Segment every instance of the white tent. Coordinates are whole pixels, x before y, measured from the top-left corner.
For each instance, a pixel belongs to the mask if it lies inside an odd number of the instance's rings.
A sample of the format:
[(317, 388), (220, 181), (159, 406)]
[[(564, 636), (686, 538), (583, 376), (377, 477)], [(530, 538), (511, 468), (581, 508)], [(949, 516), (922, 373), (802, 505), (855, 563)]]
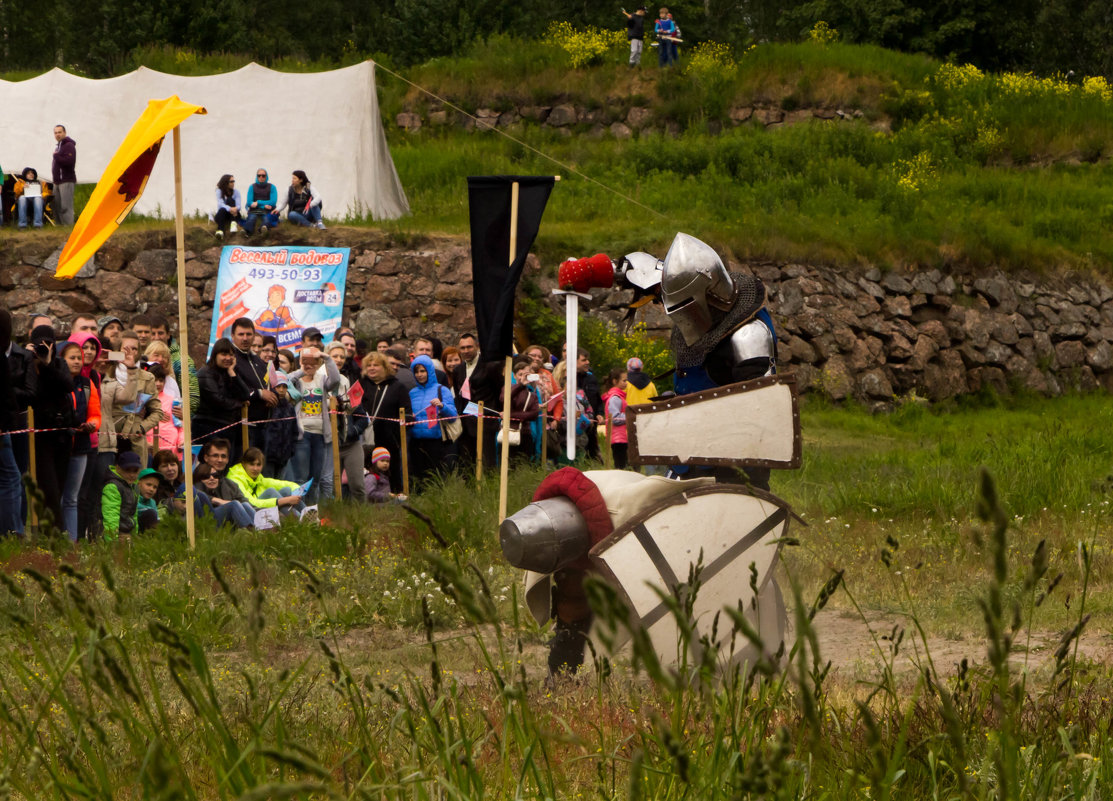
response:
[[(52, 127), (62, 123), (77, 144), (77, 182), (96, 183), (124, 136), (150, 100), (178, 95), (183, 101), (206, 106), (209, 115), (192, 117), (182, 124), (184, 208), (187, 214), (211, 214), (215, 209), (215, 186), (222, 173), (232, 173), (244, 198), (258, 168), (266, 169), (283, 199), (293, 170), (302, 168), (324, 200), (324, 217), (333, 220), (369, 215), (378, 219), (393, 219), (408, 213), (409, 207), (386, 143), (376, 91), (374, 62), (369, 61), (339, 70), (316, 73), (280, 73), (252, 63), (232, 73), (200, 77), (180, 77), (142, 68), (122, 76), (101, 80), (83, 78), (57, 69), (23, 82), (0, 82), (0, 164), (8, 174), (32, 166), (49, 181), (54, 144)], [(172, 218), (174, 209), (173, 164), (168, 141), (135, 211), (144, 214)]]

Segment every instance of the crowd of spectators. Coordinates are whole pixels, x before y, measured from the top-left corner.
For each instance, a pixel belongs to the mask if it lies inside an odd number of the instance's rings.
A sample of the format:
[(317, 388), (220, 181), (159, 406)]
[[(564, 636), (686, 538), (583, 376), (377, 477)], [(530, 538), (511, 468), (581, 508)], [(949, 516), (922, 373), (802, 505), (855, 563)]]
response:
[[(32, 510), (21, 480), (35, 458), (34, 480), (41, 496), (34, 513), (46, 513), (72, 541), (128, 535), (150, 528), (167, 515), (185, 514), (183, 394), (188, 395), (194, 470), (192, 506), (222, 525), (251, 526), (258, 511), (299, 512), (334, 494), (337, 483), (352, 502), (379, 502), (401, 497), (405, 488), (419, 492), (439, 475), (456, 469), (473, 475), (478, 457), (491, 469), (500, 457), (504, 360), (484, 361), (474, 334), (465, 334), (448, 347), (432, 335), (406, 343), (383, 337), (372, 343), (359, 340), (350, 328), (338, 329), (327, 347), (318, 329), (305, 328), (299, 354), (277, 347), (274, 337), (259, 334), (250, 318), (238, 318), (199, 368), (179, 350), (165, 316), (140, 314), (127, 321), (79, 314), (64, 327), (45, 315), (33, 317), (25, 334), (13, 333), (10, 313), (0, 308), (0, 385), (11, 389), (0, 395), (0, 533), (23, 533)], [(574, 403), (566, 403), (563, 388), (568, 363), (540, 345), (528, 345), (512, 362), (509, 445), (513, 460), (561, 460), (567, 425), (575, 426), (579, 452), (601, 460), (597, 430), (609, 430), (614, 466), (626, 467), (625, 416), (628, 390), (644, 401), (656, 394), (636, 357), (610, 371), (602, 391), (591, 369), (590, 355), (581, 348), (574, 361), (579, 387)], [(480, 433), (479, 406), (485, 415)]]

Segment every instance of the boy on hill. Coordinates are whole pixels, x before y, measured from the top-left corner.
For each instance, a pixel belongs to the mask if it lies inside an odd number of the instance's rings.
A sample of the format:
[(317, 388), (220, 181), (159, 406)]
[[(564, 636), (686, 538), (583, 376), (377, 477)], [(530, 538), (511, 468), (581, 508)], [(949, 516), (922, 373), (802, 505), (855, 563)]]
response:
[(294, 482), (268, 478), (263, 475), (265, 457), (262, 451), (257, 448), (249, 448), (244, 454), (242, 462), (232, 467), (228, 473), (228, 479), (238, 486), (244, 496), (255, 509), (273, 508), (277, 507), (281, 513), (305, 510), (305, 505), (300, 495), (293, 494), (300, 486)]
[(138, 522), (137, 501), (135, 485), (141, 466), (140, 456), (133, 452), (125, 452), (120, 454), (115, 465), (109, 468), (105, 485), (102, 491), (101, 508), (104, 537), (105, 541), (117, 541), (121, 536), (128, 537), (137, 530)]
[(622, 9), (622, 13), (627, 19), (627, 36), (630, 43), (629, 67), (635, 67), (639, 66), (644, 44), (644, 30), (646, 7), (642, 5), (637, 7), (636, 11), (631, 14)]

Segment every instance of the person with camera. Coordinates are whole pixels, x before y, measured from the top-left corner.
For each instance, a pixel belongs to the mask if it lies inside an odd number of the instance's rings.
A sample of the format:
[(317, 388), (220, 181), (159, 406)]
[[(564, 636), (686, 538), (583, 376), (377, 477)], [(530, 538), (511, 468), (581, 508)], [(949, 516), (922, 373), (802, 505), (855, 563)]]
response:
[(149, 448), (147, 434), (162, 421), (162, 408), (155, 378), (140, 365), (140, 351), (138, 335), (129, 329), (120, 335), (121, 351), (128, 382), (136, 381), (136, 397), (131, 403), (113, 409), (113, 423), (121, 450), (131, 450), (139, 454), (142, 465), (148, 464)]
[(36, 480), (43, 497), (44, 506), (53, 516), (54, 524), (61, 529), (63, 524), (62, 497), (67, 475), (73, 441), (74, 414), (71, 397), (74, 387), (71, 375), (56, 353), (54, 329), (47, 325), (39, 325), (32, 331), (30, 347), (34, 359), (32, 364), (37, 390), (30, 406), (34, 412), (36, 433), (34, 448), (36, 460)]

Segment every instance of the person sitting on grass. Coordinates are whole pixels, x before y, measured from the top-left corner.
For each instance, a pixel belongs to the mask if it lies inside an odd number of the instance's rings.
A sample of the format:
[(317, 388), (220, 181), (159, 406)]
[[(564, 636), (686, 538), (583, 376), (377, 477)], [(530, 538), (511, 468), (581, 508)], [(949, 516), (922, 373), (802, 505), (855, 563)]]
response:
[(130, 450), (119, 455), (114, 466), (109, 468), (101, 498), (101, 512), (104, 539), (112, 543), (122, 537), (128, 538), (138, 527), (137, 508), (138, 504), (135, 485), (141, 466), (140, 456)]
[(295, 510), (300, 512), (306, 508), (301, 496), (293, 493), (300, 487), (297, 483), (264, 477), (263, 470), (266, 460), (262, 451), (257, 448), (249, 448), (244, 454), (242, 462), (232, 467), (228, 473), (228, 479), (236, 485), (250, 504), (256, 509), (272, 508), (276, 507), (284, 514)]
[(137, 501), (137, 515), (138, 531), (145, 532), (156, 527), (160, 519), (160, 507), (154, 498), (159, 490), (161, 475), (156, 469), (146, 468), (139, 473), (136, 488), (138, 496)]
[(252, 528), (254, 524), (254, 513), (253, 508), (236, 485), (227, 478), (222, 478), (212, 466), (206, 463), (200, 463), (194, 471), (194, 485), (211, 505), (212, 513), (218, 525), (231, 524), (238, 528)]

